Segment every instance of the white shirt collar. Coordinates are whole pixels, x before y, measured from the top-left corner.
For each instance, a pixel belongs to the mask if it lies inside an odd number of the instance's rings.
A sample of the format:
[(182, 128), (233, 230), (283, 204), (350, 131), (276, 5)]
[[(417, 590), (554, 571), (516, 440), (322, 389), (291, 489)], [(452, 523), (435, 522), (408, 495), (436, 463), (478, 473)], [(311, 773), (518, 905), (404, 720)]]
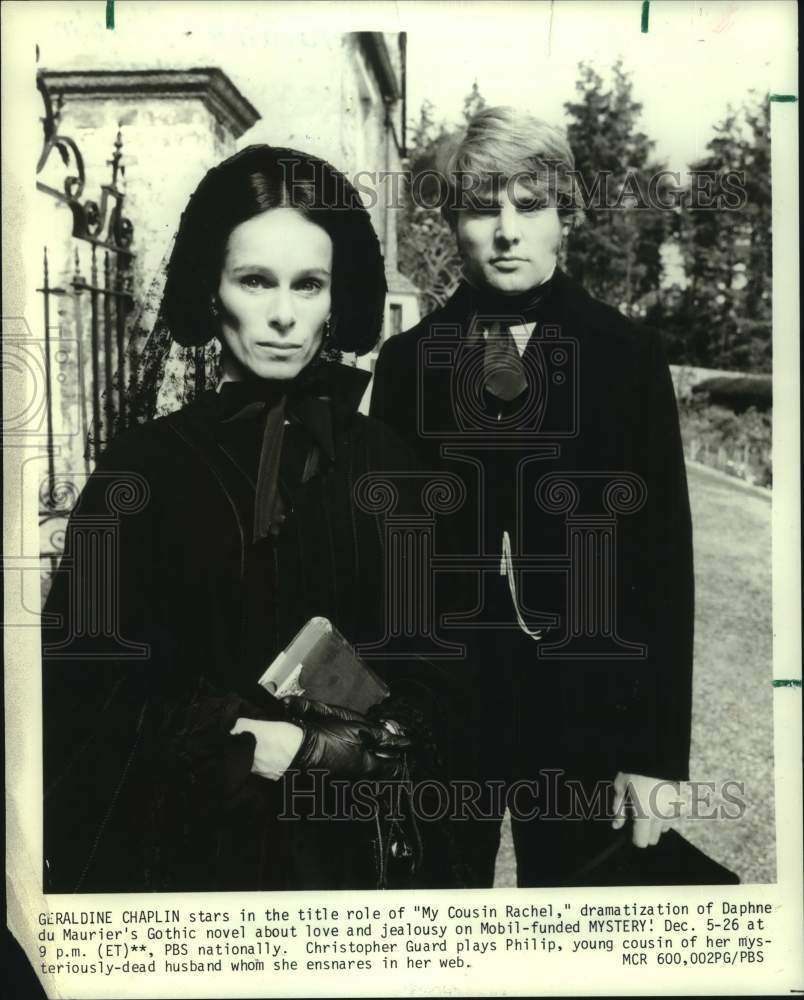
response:
[[(511, 333), (516, 347), (520, 357), (524, 354), (527, 344), (531, 337), (536, 327), (536, 322), (532, 322), (509, 327)], [(497, 324), (485, 325), (478, 327), (484, 338), (488, 335), (490, 328), (492, 328)]]

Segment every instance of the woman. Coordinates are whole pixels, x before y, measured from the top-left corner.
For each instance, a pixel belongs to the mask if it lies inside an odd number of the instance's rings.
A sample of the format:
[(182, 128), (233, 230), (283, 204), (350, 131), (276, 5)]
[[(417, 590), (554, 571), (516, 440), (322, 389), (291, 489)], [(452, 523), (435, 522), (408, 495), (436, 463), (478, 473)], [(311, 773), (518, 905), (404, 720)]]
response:
[(178, 411), (123, 434), (108, 448), (73, 511), (62, 563), (47, 600), (44, 636), (45, 881), (48, 891), (105, 891), (147, 889), (369, 888), (391, 884), (451, 884), (438, 830), (423, 858), (417, 825), (383, 817), (344, 805), (343, 781), (401, 779), (411, 759), (435, 767), (434, 733), (444, 728), (444, 696), (431, 667), (412, 658), (375, 665), (390, 683), (392, 693), (374, 720), (301, 702), (280, 703), (256, 684), (266, 667), (311, 616), (326, 616), (355, 644), (375, 642), (384, 635), (382, 524), (354, 503), (354, 486), (364, 473), (405, 472), (409, 457), (386, 427), (356, 413), (369, 375), (325, 359), (334, 351), (368, 352), (378, 339), (385, 293), (383, 262), (375, 233), (353, 187), (327, 163), (295, 151), (254, 145), (209, 171), (186, 206), (168, 268), (162, 315), (178, 345), (199, 349), (216, 337), (221, 347), (221, 384)]

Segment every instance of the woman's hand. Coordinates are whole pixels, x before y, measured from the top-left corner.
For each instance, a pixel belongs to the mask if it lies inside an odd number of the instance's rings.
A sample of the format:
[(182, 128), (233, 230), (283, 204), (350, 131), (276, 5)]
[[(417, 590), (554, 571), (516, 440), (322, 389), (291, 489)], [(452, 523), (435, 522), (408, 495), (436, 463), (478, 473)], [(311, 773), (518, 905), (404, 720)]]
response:
[(359, 713), (298, 697), (285, 698), (288, 718), (303, 729), (305, 735), (290, 767), (307, 770), (318, 769), (327, 771), (335, 777), (389, 780), (402, 778), (405, 771), (404, 752), (411, 747), (411, 739), (397, 726), (397, 731), (385, 724), (371, 721)]

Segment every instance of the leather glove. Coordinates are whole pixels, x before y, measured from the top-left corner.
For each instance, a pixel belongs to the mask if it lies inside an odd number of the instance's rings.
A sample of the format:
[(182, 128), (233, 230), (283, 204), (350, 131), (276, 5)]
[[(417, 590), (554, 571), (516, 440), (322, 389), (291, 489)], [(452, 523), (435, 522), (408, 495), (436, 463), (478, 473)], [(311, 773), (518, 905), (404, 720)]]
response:
[(290, 769), (318, 769), (328, 771), (333, 777), (342, 778), (385, 780), (401, 779), (405, 771), (405, 751), (411, 747), (411, 741), (403, 731), (396, 732), (385, 725), (370, 720), (357, 712), (295, 696), (284, 698), (288, 720), (302, 728), (304, 735), (298, 751), (290, 765)]

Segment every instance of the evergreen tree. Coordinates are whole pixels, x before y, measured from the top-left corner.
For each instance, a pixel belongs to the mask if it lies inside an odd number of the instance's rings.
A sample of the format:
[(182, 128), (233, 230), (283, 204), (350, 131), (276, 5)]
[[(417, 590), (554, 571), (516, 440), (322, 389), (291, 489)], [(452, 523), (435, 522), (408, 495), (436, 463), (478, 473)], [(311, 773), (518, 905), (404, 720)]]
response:
[(619, 308), (624, 314), (643, 318), (657, 300), (662, 272), (661, 249), (669, 228), (668, 211), (656, 206), (657, 198), (666, 196), (667, 181), (652, 181), (665, 167), (651, 158), (654, 144), (638, 127), (642, 104), (634, 100), (631, 80), (619, 60), (612, 69), (612, 86), (606, 89), (603, 79), (588, 63), (579, 64), (578, 100), (564, 104), (570, 121), (566, 132), (575, 157), (578, 180), (585, 209), (585, 221), (571, 232), (566, 249), (566, 268), (595, 296)]
[[(448, 129), (444, 123), (434, 120), (432, 103), (424, 101), (418, 119), (412, 126), (408, 151), (409, 175), (405, 203), (398, 230), (399, 268), (420, 289), (420, 307), (426, 313), (444, 303), (453, 293), (459, 281), (461, 262), (452, 231), (437, 208), (444, 196), (443, 182), (438, 179), (451, 150), (462, 135), (462, 129)], [(463, 103), (462, 116), (467, 123), (486, 103), (475, 80)]]
[(486, 107), (486, 102), (479, 89), (477, 80), (475, 80), (469, 93), (464, 99), (462, 115), (467, 124), (479, 111)]
[[(678, 239), (688, 283), (679, 316), (668, 316), (665, 325), (686, 326), (686, 354), (694, 363), (711, 367), (745, 371), (771, 371), (771, 200), (769, 106), (767, 98), (736, 110), (730, 108), (724, 120), (716, 126), (714, 138), (707, 144), (707, 155), (690, 165), (691, 190), (707, 188), (721, 198), (718, 208), (697, 206), (689, 192), (679, 218)], [(721, 196), (724, 191), (734, 192), (738, 187), (746, 193), (743, 204), (732, 195), (727, 200)]]

